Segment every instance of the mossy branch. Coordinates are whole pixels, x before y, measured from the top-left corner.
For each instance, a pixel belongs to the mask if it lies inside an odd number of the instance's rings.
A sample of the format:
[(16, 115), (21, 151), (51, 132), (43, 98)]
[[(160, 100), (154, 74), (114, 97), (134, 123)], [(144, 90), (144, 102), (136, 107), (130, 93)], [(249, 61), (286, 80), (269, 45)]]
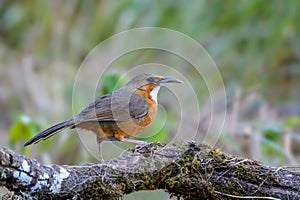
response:
[(173, 196), (181, 197), (185, 199), (236, 199), (237, 197), (271, 199), (300, 199), (300, 174), (283, 168), (266, 167), (256, 161), (242, 158), (226, 154), (215, 148), (206, 145), (190, 142), (165, 146), (155, 142), (145, 146), (137, 146), (133, 149), (128, 150), (119, 157), (106, 162), (79, 166), (62, 166), (54, 165), (48, 166), (39, 163), (35, 160), (24, 157), (4, 147), (0, 147), (0, 168), (1, 172), (0, 179), (0, 186), (4, 186), (17, 195), (39, 199), (79, 199), (83, 198), (94, 199), (120, 199), (126, 194), (141, 190), (148, 190), (163, 189)]

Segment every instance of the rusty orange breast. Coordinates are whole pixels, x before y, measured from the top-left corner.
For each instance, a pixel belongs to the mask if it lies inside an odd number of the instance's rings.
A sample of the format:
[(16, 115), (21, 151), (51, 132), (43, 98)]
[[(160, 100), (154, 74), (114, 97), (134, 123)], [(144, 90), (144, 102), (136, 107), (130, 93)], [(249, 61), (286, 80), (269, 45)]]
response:
[(130, 136), (134, 136), (143, 131), (150, 125), (155, 118), (157, 113), (157, 107), (156, 96), (153, 97), (151, 93), (155, 87), (160, 87), (154, 84), (149, 84), (139, 88), (136, 92), (137, 94), (144, 97), (146, 99), (148, 106), (148, 113), (144, 116), (140, 118), (131, 120), (131, 123), (124, 123), (124, 126), (121, 125), (121, 127), (123, 127), (126, 126), (126, 129), (131, 129), (124, 132), (130, 133)]
[(150, 125), (153, 120), (155, 119), (157, 111), (157, 94), (159, 90), (160, 86), (159, 86), (155, 84), (148, 84), (140, 88), (136, 91), (137, 94), (146, 98), (148, 106), (148, 114), (143, 118), (145, 118), (143, 124), (145, 126), (146, 126)]

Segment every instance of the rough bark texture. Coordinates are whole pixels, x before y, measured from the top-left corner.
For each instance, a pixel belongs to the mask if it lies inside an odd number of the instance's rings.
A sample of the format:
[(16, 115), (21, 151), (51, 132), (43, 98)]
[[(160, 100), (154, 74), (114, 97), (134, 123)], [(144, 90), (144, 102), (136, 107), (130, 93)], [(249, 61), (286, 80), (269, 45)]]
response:
[(153, 143), (127, 150), (124, 154), (117, 158), (106, 162), (79, 166), (61, 166), (55, 165), (47, 166), (39, 163), (35, 160), (24, 157), (4, 147), (0, 147), (0, 186), (4, 186), (20, 197), (38, 199), (120, 199), (126, 194), (141, 190), (148, 190), (163, 189), (173, 196), (181, 197), (185, 199), (237, 199), (237, 195), (251, 198), (266, 197), (261, 199), (300, 199), (300, 174), (283, 168), (277, 168), (267, 167), (254, 160), (245, 159), (226, 154), (215, 148), (206, 145), (190, 142), (166, 146), (157, 143)]

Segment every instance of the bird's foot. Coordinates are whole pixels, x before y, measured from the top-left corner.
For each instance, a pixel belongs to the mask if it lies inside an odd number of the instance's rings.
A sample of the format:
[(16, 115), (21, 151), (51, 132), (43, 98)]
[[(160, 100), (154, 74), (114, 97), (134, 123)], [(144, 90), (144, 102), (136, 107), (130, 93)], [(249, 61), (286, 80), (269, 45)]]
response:
[(134, 143), (140, 145), (145, 146), (143, 145), (148, 145), (148, 142), (144, 141), (131, 139), (125, 138), (124, 137), (123, 141), (126, 142)]

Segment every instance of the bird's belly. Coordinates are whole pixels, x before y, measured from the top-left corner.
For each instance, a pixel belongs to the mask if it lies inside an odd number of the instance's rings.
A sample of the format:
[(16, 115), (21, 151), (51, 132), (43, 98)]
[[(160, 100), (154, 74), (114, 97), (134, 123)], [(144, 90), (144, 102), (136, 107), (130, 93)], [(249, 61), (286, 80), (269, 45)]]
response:
[(117, 127), (113, 121), (111, 122), (100, 122), (94, 121), (96, 122), (83, 122), (77, 125), (76, 124), (76, 128), (78, 128), (90, 131), (96, 134), (97, 138), (101, 138), (106, 139), (113, 138), (114, 134), (115, 131), (116, 133)]
[(125, 138), (135, 136), (140, 133), (144, 131), (147, 127), (149, 127), (153, 120), (155, 119), (157, 111), (157, 107), (155, 106), (149, 108), (147, 115), (144, 116), (139, 118), (130, 120), (128, 121), (118, 122), (116, 123), (118, 127), (118, 133), (115, 133), (115, 137), (118, 138)]

